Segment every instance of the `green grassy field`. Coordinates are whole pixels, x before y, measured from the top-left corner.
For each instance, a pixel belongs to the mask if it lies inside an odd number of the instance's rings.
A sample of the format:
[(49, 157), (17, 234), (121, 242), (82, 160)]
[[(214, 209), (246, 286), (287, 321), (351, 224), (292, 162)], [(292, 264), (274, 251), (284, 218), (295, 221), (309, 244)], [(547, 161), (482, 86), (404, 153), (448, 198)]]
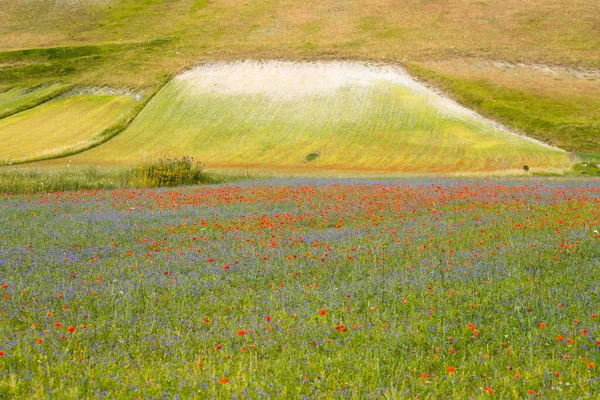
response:
[(414, 66), (411, 70), (419, 77), (424, 78), (454, 95), (462, 104), (469, 104), (484, 115), (491, 117), (520, 132), (525, 132), (532, 137), (555, 145), (566, 150), (578, 153), (598, 152), (600, 148), (600, 97), (571, 90), (562, 91), (557, 97), (556, 90), (549, 90), (543, 83), (537, 88), (521, 89), (517, 86), (507, 88), (507, 83), (495, 83), (487, 77), (453, 77), (424, 67)]
[(11, 88), (0, 93), (0, 119), (4, 118), (17, 113), (36, 106), (61, 94), (70, 88), (70, 85), (56, 84), (51, 85), (31, 88)]
[(568, 155), (497, 128), (432, 92), (391, 68), (377, 68), (355, 63), (330, 63), (314, 64), (245, 62), (234, 64), (213, 64), (182, 75), (172, 81), (160, 91), (124, 132), (105, 144), (72, 158), (74, 164), (135, 164), (148, 157), (192, 155), (209, 167), (307, 173), (334, 171), (375, 172), (444, 172), (521, 171), (525, 164), (533, 170), (564, 169), (571, 163)]
[(80, 150), (102, 141), (104, 133), (115, 125), (122, 124), (137, 103), (133, 96), (123, 95), (83, 94), (65, 95), (33, 108), (0, 120), (0, 162), (5, 164), (50, 158)]
[[(243, 58), (312, 60), (333, 59), (377, 60), (419, 67), (430, 72), (418, 74), (420, 78), (443, 89), (465, 105), (533, 137), (576, 153), (600, 154), (597, 140), (599, 119), (596, 106), (600, 100), (600, 6), (595, 2), (576, 0), (565, 3), (559, 0), (508, 1), (488, 0), (477, 1), (453, 0), (441, 3), (423, 0), (397, 1), (386, 0), (320, 1), (263, 0), (250, 2), (243, 0), (198, 0), (33, 1), (7, 0), (0, 11), (0, 85), (36, 85), (60, 80), (72, 84), (134, 88), (151, 94), (166, 78), (205, 60), (231, 60)], [(511, 76), (496, 62), (519, 66), (519, 73)], [(485, 69), (478, 64), (482, 61), (489, 64)]]

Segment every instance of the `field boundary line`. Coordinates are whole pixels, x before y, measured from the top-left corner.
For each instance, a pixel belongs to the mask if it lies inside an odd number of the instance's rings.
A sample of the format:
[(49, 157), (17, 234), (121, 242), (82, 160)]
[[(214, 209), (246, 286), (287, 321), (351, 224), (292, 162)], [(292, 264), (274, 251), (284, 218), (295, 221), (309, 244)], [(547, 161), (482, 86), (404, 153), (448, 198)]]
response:
[(156, 90), (149, 94), (146, 98), (142, 100), (130, 111), (128, 115), (124, 117), (119, 121), (105, 129), (98, 134), (90, 139), (90, 143), (84, 146), (78, 148), (68, 149), (62, 152), (55, 154), (50, 154), (6, 162), (0, 162), (0, 166), (25, 164), (43, 161), (59, 159), (75, 155), (86, 151), (101, 145), (115, 137), (129, 127), (129, 126), (155, 95), (161, 91), (172, 79), (169, 75), (159, 86)]
[(73, 89), (76, 85), (70, 84), (64, 87), (59, 89), (56, 91), (44, 96), (42, 96), (34, 101), (4, 112), (0, 111), (0, 120), (4, 119), (36, 107), (55, 99)]

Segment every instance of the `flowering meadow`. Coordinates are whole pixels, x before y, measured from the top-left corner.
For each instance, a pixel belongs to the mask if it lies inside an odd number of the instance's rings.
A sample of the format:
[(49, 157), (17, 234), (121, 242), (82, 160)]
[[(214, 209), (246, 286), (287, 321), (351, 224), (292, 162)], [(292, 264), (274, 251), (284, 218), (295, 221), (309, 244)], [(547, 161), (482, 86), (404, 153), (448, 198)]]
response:
[(593, 181), (415, 179), (398, 181), (277, 180), (177, 189), (103, 190), (0, 197), (0, 397), (165, 399), (185, 398), (597, 398), (600, 387), (600, 185)]

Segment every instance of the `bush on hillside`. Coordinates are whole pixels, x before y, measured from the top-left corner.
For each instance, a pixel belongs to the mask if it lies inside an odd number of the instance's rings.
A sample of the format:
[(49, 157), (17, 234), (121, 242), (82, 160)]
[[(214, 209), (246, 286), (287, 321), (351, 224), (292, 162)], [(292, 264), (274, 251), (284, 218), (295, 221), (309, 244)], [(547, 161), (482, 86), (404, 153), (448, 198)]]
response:
[(140, 186), (149, 187), (175, 186), (182, 185), (190, 185), (206, 183), (211, 183), (212, 179), (204, 171), (204, 166), (199, 162), (195, 162), (192, 157), (184, 156), (180, 158), (162, 158), (157, 161), (142, 163), (138, 168), (138, 177)]

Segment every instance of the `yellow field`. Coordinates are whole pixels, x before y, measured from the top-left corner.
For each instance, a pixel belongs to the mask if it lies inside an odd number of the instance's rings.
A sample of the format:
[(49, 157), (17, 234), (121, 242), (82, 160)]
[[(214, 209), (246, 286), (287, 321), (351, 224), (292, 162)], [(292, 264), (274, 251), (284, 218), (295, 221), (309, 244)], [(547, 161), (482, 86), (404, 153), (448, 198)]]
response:
[(160, 91), (125, 131), (105, 144), (71, 158), (75, 164), (136, 164), (144, 158), (191, 156), (213, 168), (229, 168), (244, 170), (312, 172), (319, 171), (354, 171), (387, 173), (410, 172), (471, 172), (521, 170), (525, 164), (534, 170), (562, 169), (568, 167), (570, 160), (567, 154), (497, 128), (452, 102), (432, 92), (393, 67), (370, 67), (356, 63), (246, 63), (212, 64), (181, 75)]
[(129, 112), (136, 102), (133, 97), (123, 95), (117, 96), (107, 95), (79, 94), (55, 99), (34, 108), (0, 120), (0, 161), (4, 164), (51, 157), (84, 148), (98, 140), (106, 129), (119, 122)]
[(58, 95), (68, 88), (68, 85), (58, 84), (54, 84), (35, 88), (12, 88), (3, 92), (0, 92), (0, 118), (4, 118), (11, 115), (29, 108), (31, 108)]

